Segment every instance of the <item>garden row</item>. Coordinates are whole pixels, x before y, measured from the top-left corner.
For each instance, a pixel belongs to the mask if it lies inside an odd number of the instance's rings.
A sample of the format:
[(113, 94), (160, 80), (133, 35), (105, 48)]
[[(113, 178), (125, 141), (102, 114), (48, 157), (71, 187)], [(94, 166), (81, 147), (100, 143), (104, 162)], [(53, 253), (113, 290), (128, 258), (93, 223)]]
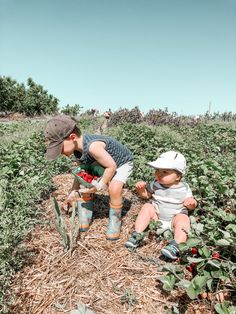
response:
[[(236, 229), (235, 206), (236, 166), (235, 156), (236, 150), (235, 140), (236, 134), (236, 126), (231, 124), (199, 124), (192, 127), (167, 126), (151, 127), (144, 124), (135, 124), (127, 123), (106, 130), (107, 134), (111, 135), (129, 147), (135, 157), (135, 169), (129, 183), (130, 188), (134, 188), (134, 183), (140, 179), (147, 180), (152, 178), (152, 169), (146, 166), (147, 161), (155, 159), (161, 152), (172, 149), (178, 150), (186, 156), (189, 166), (186, 180), (191, 186), (199, 205), (192, 218), (193, 230), (186, 245), (182, 246), (182, 258), (179, 264), (166, 265), (167, 275), (160, 279), (163, 283), (163, 288), (169, 291), (175, 288), (185, 289), (191, 299), (197, 298), (200, 293), (207, 291), (214, 293), (223, 290), (228, 292), (234, 301), (236, 284)], [(0, 149), (0, 158), (1, 162), (0, 175), (0, 270), (1, 287), (0, 310), (6, 309), (5, 291), (9, 280), (16, 270), (20, 268), (25, 258), (21, 240), (40, 219), (38, 208), (41, 200), (48, 195), (53, 187), (51, 179), (53, 175), (67, 171), (72, 164), (61, 158), (54, 162), (46, 162), (45, 157), (45, 147), (41, 124), (27, 122), (24, 129), (23, 122), (9, 125), (0, 124), (0, 135), (3, 140)], [(91, 120), (81, 120), (80, 125), (84, 130), (94, 131), (93, 127), (98, 125)], [(194, 269), (190, 278), (185, 276), (185, 268)], [(223, 303), (220, 307), (230, 308), (231, 303)], [(220, 308), (218, 313), (231, 313), (225, 312)]]
[(53, 187), (51, 177), (55, 174), (68, 169), (65, 160), (61, 159), (53, 164), (45, 161), (45, 146), (42, 131), (42, 123), (19, 122), (10, 124), (0, 124), (0, 134), (2, 141), (0, 148), (0, 158), (1, 162), (0, 173), (0, 311), (6, 308), (6, 303), (10, 301), (6, 295), (7, 287), (12, 275), (19, 269), (26, 258), (23, 246), (21, 242), (29, 231), (40, 220), (38, 208), (41, 200), (48, 196)]
[[(130, 148), (135, 155), (135, 169), (130, 182), (131, 186), (140, 179), (148, 180), (152, 179), (152, 169), (146, 165), (147, 161), (153, 160), (162, 152), (173, 149), (181, 152), (185, 155), (188, 162), (188, 171), (186, 180), (190, 185), (198, 202), (198, 208), (191, 217), (192, 229), (186, 244), (181, 245), (181, 257), (177, 264), (166, 265), (163, 270), (168, 273), (159, 280), (163, 283), (163, 288), (168, 291), (181, 288), (185, 290), (190, 299), (196, 299), (200, 294), (207, 293), (214, 297), (222, 293), (226, 301), (221, 304), (216, 304), (215, 308), (218, 313), (235, 313), (236, 308), (231, 305), (236, 303), (236, 212), (235, 204), (236, 186), (236, 145), (235, 141), (236, 131), (235, 125), (226, 124), (222, 125), (216, 124), (209, 125), (205, 124), (200, 124), (194, 127), (164, 127), (151, 128), (143, 124), (136, 125), (132, 124), (126, 124), (107, 131)], [(186, 274), (186, 269), (192, 273)]]

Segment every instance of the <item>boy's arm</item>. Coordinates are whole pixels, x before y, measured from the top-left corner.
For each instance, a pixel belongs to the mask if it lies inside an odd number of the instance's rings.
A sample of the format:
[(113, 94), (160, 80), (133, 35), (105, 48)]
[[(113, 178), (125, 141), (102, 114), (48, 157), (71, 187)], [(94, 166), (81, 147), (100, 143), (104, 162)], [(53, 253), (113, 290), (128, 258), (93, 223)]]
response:
[(116, 171), (117, 167), (115, 162), (113, 158), (111, 156), (105, 149), (106, 145), (104, 142), (96, 141), (91, 144), (89, 148), (89, 153), (99, 164), (105, 168), (104, 175), (103, 173), (102, 180), (105, 185), (109, 185), (108, 184), (114, 175)]

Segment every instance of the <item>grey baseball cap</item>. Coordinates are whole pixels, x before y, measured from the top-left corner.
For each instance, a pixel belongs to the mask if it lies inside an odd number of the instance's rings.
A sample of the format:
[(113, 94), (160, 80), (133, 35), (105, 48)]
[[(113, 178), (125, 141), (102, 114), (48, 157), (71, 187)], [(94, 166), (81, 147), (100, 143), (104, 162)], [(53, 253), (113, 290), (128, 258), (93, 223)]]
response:
[(76, 122), (72, 119), (71, 118), (64, 115), (60, 115), (62, 116), (56, 116), (49, 120), (46, 125), (44, 133), (45, 136), (47, 141), (48, 141), (47, 145), (47, 149), (46, 156), (47, 160), (53, 160), (55, 159), (61, 154), (63, 142), (71, 133), (74, 129), (76, 125)]

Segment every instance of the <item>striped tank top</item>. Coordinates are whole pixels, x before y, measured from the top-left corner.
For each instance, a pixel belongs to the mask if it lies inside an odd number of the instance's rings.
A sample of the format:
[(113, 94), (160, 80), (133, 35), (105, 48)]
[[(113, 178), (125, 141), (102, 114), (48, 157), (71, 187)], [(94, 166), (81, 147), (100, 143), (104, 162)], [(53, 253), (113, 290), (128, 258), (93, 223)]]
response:
[(114, 160), (116, 164), (117, 168), (118, 168), (128, 162), (133, 161), (133, 156), (129, 149), (128, 149), (123, 145), (116, 140), (110, 137), (101, 135), (95, 135), (83, 134), (83, 151), (81, 154), (79, 151), (75, 151), (74, 154), (75, 156), (79, 161), (80, 162), (84, 164), (90, 164), (96, 161), (89, 153), (89, 148), (92, 142), (99, 141), (104, 142), (106, 145), (105, 149), (111, 156)]

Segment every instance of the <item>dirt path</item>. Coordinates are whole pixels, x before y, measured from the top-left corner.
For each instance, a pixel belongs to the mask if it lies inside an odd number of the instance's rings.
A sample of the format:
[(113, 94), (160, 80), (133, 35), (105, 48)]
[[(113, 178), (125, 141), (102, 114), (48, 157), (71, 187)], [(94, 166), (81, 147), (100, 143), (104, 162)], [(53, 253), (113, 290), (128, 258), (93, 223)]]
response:
[[(131, 253), (123, 246), (134, 226), (135, 218), (142, 205), (136, 196), (126, 189), (124, 195), (124, 213), (121, 240), (114, 242), (110, 242), (105, 239), (106, 230), (108, 219), (108, 195), (98, 194), (95, 200), (95, 207), (94, 220), (89, 231), (81, 235), (74, 250), (71, 255), (63, 250), (59, 235), (55, 229), (54, 222), (54, 216), (50, 200), (46, 201), (43, 208), (44, 224), (37, 227), (28, 237), (26, 243), (28, 251), (34, 253), (29, 263), (18, 273), (12, 286), (12, 290), (16, 297), (11, 313), (24, 314), (44, 314), (67, 313), (76, 308), (76, 304), (81, 303), (85, 304), (97, 314), (143, 313), (147, 314), (164, 313), (174, 305), (179, 304), (180, 313), (210, 313), (202, 303), (202, 312), (198, 302), (186, 303), (186, 297), (174, 291), (169, 295), (163, 293), (158, 282), (158, 278), (161, 274), (160, 265), (164, 262), (159, 259), (160, 244), (154, 239), (147, 239), (144, 246), (138, 249), (136, 253)], [(60, 203), (65, 199), (72, 182), (72, 175), (63, 175), (53, 178), (58, 187), (54, 194)], [(68, 223), (70, 215), (63, 214)]]

